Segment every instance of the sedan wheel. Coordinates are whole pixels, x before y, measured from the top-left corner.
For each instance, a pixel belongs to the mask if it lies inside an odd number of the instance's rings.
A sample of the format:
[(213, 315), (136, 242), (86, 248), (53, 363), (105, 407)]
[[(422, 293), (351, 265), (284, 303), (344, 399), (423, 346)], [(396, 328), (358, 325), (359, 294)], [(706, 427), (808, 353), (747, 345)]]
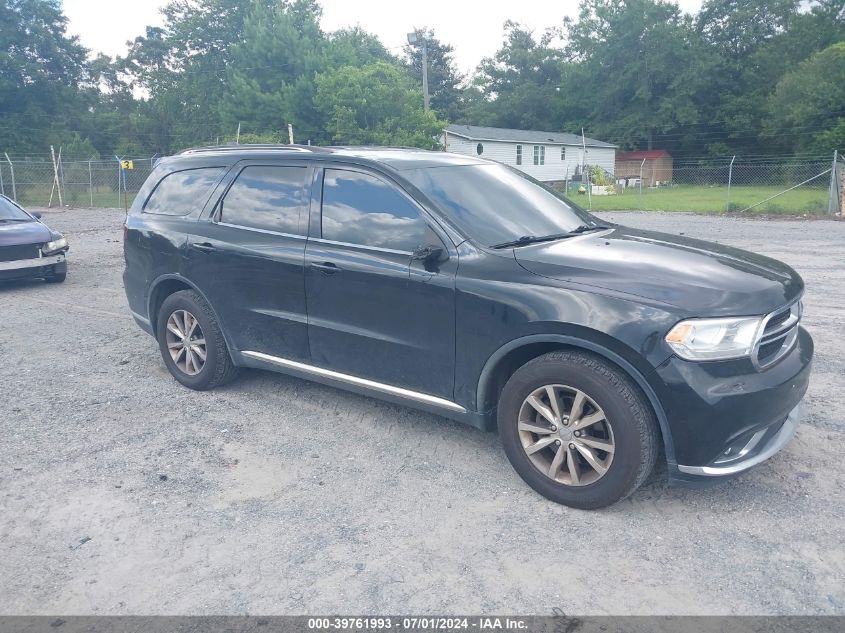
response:
[(572, 387), (554, 384), (541, 387), (533, 391), (523, 402), (519, 412), (518, 426), (519, 438), (525, 452), (534, 467), (554, 481), (569, 486), (582, 486), (594, 483), (603, 477), (611, 466), (615, 449), (613, 430), (602, 409), (585, 393)]

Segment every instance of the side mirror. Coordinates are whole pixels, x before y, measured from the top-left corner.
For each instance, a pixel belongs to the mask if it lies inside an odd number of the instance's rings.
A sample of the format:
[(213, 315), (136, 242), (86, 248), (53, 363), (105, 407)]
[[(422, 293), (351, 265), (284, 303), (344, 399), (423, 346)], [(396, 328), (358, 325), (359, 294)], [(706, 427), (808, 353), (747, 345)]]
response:
[(440, 261), (444, 254), (444, 250), (441, 246), (428, 245), (416, 247), (412, 254), (412, 260), (421, 261), (428, 263)]
[(42, 214), (38, 212), (31, 212), (31, 214), (35, 219), (39, 219), (39, 221), (42, 217)]

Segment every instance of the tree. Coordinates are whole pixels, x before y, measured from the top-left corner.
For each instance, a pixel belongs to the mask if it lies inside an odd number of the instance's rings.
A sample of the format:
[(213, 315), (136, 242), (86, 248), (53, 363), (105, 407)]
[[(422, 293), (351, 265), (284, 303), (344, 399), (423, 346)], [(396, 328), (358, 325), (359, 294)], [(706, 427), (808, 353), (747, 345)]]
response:
[(831, 152), (835, 149), (845, 149), (845, 42), (840, 42), (814, 55), (786, 73), (777, 86), (768, 104), (772, 116), (769, 126), (773, 133), (787, 137), (792, 147), (799, 151)]
[(347, 65), (356, 66), (362, 66), (379, 61), (395, 63), (396, 59), (383, 45), (376, 36), (363, 30), (358, 26), (342, 29), (328, 35), (326, 67), (333, 68)]
[(66, 33), (67, 21), (57, 0), (7, 0), (0, 4), (0, 118), (0, 131), (6, 151), (46, 151), (51, 138), (57, 139), (79, 126), (87, 107), (96, 96), (86, 71), (85, 59), (87, 51)]
[(166, 21), (162, 28), (147, 28), (146, 34), (133, 42), (126, 58), (120, 60), (132, 87), (150, 95), (139, 107), (148, 136), (157, 151), (168, 152), (188, 146), (212, 141), (222, 130), (219, 106), (227, 92), (232, 60), (232, 49), (245, 39), (245, 23), (249, 13), (277, 6), (277, 0), (173, 0), (162, 9)]
[(419, 29), (418, 43), (413, 45), (408, 44), (404, 48), (407, 66), (412, 77), (422, 86), (422, 39), (426, 41), (427, 67), (427, 77), (430, 99), (430, 107), (442, 118), (452, 121), (460, 119), (463, 113), (461, 98), (464, 77), (458, 70), (454, 61), (454, 48), (437, 39), (433, 30), (427, 28)]
[(347, 145), (388, 145), (411, 146), (433, 149), (438, 146), (438, 138), (446, 123), (437, 119), (433, 112), (424, 113), (421, 89), (416, 86), (401, 66), (380, 61), (360, 68), (349, 66), (332, 69), (318, 75), (315, 80), (316, 87), (315, 106), (324, 118), (326, 130), (330, 132), (332, 143)]
[(754, 153), (758, 151), (760, 123), (765, 114), (767, 98), (783, 70), (782, 62), (776, 61), (774, 66), (768, 65), (774, 72), (765, 72), (763, 58), (777, 38), (783, 36), (790, 21), (797, 14), (798, 0), (771, 0), (762, 3), (757, 0), (705, 0), (694, 24), (699, 51), (703, 52), (703, 60), (694, 95), (701, 120), (710, 124), (699, 132), (705, 144), (713, 143), (736, 152)]
[(651, 150), (657, 134), (667, 134), (695, 120), (695, 113), (690, 99), (683, 89), (681, 69), (692, 63), (687, 37), (688, 25), (676, 4), (662, 0), (581, 0), (578, 21), (566, 20), (567, 49), (570, 59), (578, 63), (564, 87), (566, 110), (579, 116), (583, 125), (599, 136), (632, 147), (646, 146)]
[(493, 125), (512, 128), (554, 130), (560, 129), (563, 118), (560, 95), (562, 81), (565, 72), (563, 52), (549, 45), (556, 33), (547, 31), (538, 42), (530, 30), (516, 23), (508, 21), (505, 25), (505, 43), (493, 58), (484, 59), (479, 68), (479, 75), (474, 82), (475, 89), (482, 91), (483, 101), (473, 97), (468, 104), (467, 111)]
[(314, 107), (315, 74), (325, 67), (327, 41), (319, 26), (320, 8), (313, 0), (295, 0), (271, 6), (256, 6), (245, 20), (243, 41), (232, 49), (227, 90), (220, 107), (221, 122), (231, 130), (241, 122), (243, 129), (256, 133), (267, 133), (285, 129), (288, 123), (293, 124), (298, 135), (320, 140), (323, 134), (322, 121)]

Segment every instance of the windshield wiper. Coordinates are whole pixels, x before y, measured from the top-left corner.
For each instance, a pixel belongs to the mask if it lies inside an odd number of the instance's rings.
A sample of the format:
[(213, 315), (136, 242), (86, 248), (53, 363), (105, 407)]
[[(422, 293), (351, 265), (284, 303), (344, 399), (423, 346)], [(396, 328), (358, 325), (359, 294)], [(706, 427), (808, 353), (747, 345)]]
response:
[(569, 232), (568, 235), (575, 235), (587, 232), (599, 230), (603, 230), (611, 228), (611, 227), (603, 225), (580, 225), (574, 229)]
[(505, 242), (493, 245), (489, 248), (496, 249), (500, 249), (523, 246), (531, 244), (557, 240), (575, 236), (587, 232), (611, 228), (603, 225), (595, 225), (591, 226), (585, 225), (581, 225), (568, 232), (543, 236), (531, 236), (529, 235), (520, 237), (515, 240)]

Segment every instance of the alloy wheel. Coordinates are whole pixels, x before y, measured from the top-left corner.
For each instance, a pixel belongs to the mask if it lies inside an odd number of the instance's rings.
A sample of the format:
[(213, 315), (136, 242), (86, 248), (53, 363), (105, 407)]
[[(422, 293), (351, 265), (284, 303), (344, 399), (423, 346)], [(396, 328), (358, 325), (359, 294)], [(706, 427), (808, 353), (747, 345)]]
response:
[(591, 484), (602, 478), (610, 468), (615, 450), (615, 443), (612, 428), (603, 411), (594, 400), (580, 390), (564, 385), (547, 385), (535, 390), (526, 397), (519, 411), (518, 432), (521, 444), (532, 464), (547, 477), (559, 483), (569, 486), (583, 486)]
[(197, 375), (204, 367), (207, 356), (206, 341), (202, 330), (196, 317), (186, 310), (176, 310), (169, 316), (166, 327), (166, 336), (167, 348), (173, 362), (180, 371), (191, 376)]

